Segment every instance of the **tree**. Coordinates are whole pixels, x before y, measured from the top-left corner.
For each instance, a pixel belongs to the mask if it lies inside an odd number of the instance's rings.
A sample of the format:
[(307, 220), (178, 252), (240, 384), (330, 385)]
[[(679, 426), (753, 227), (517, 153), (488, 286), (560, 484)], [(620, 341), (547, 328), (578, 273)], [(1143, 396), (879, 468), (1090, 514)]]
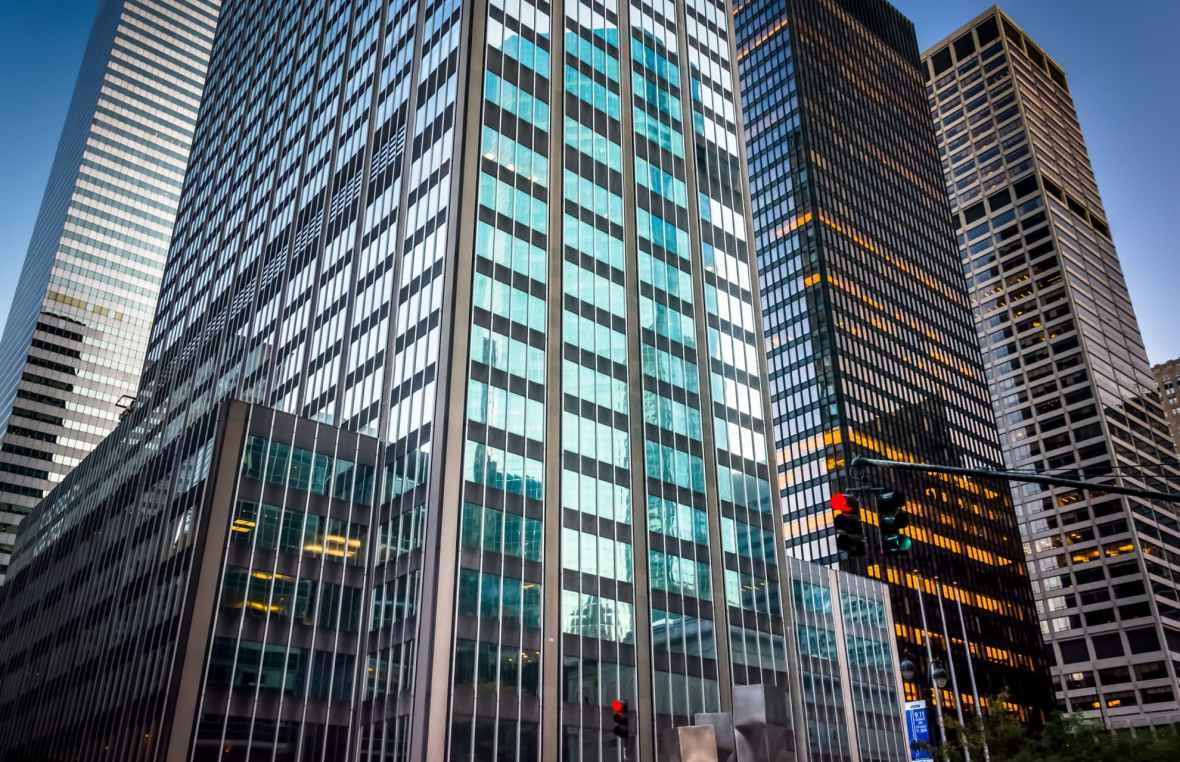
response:
[(1011, 708), (1012, 704), (1005, 693), (989, 701), (990, 712), (981, 720), (973, 717), (961, 726), (950, 718), (946, 721), (948, 742), (935, 750), (937, 758), (949, 762), (964, 762), (968, 751), (972, 762), (983, 762), (985, 738), (992, 762), (1151, 762), (1173, 762), (1180, 759), (1180, 735), (1171, 727), (1154, 729), (1142, 728), (1135, 731), (1109, 731), (1099, 722), (1055, 713), (1039, 729), (1028, 726)]

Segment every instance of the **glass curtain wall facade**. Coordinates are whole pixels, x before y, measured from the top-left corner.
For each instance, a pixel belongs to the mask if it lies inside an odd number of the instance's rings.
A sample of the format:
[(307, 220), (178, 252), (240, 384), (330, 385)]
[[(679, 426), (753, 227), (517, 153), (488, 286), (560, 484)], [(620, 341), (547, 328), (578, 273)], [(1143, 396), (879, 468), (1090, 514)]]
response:
[[(852, 474), (848, 465), (856, 455), (962, 466), (995, 467), (1003, 462), (956, 248), (923, 91), (924, 82), (912, 23), (885, 2), (844, 0), (756, 0), (737, 8), (736, 19), (755, 226), (779, 474), (777, 479), (788, 554), (877, 578), (890, 585), (899, 650), (919, 658), (929, 637), (941, 659), (953, 658), (961, 676), (967, 672), (958, 617), (940, 622), (934, 578), (941, 578), (946, 603), (961, 601), (981, 695), (1009, 688), (1024, 707), (1049, 704), (1036, 616), (1011, 499), (999, 484), (931, 475)], [(862, 500), (861, 517), (870, 530), (866, 560), (840, 559), (831, 522), (831, 493), (866, 484), (899, 488), (907, 495), (914, 551), (897, 559), (882, 558), (871, 498)], [(947, 689), (941, 701), (971, 712), (972, 697), (964, 679), (957, 697)], [(931, 631), (921, 628), (918, 595), (924, 596)], [(926, 695), (919, 684), (906, 684), (907, 700)]]
[(113, 429), (139, 383), (149, 331), (172, 230), (220, 4), (217, 0), (106, 0), (100, 3), (0, 345), (0, 584), (4, 579), (19, 524), (28, 511)]
[[(787, 685), (780, 518), (772, 508), (764, 359), (736, 100), (732, 29), (725, 3), (346, 0), (298, 5), (238, 0), (223, 12), (137, 403), (106, 443), (44, 501), (21, 540), (2, 617), (5, 709), (37, 706), (46, 749), (103, 748), (94, 758), (155, 759), (177, 750), (195, 759), (621, 759), (624, 751), (609, 731), (611, 699), (628, 698), (637, 711), (628, 758), (659, 759), (658, 730), (731, 705), (733, 684)], [(58, 710), (63, 667), (17, 626), (35, 610), (43, 620), (102, 622), (113, 634), (92, 641), (96, 690), (111, 691), (103, 665), (156, 658), (139, 692), (109, 693), (111, 702), (142, 701), (144, 723), (107, 733), (87, 716)], [(225, 482), (209, 474), (225, 449), (218, 410), (232, 397), (249, 403), (241, 468), (227, 477), (235, 507), (220, 547), (161, 552), (208, 519)], [(222, 559), (208, 648), (195, 655), (179, 647), (190, 617), (175, 589), (199, 590), (208, 555)], [(355, 490), (336, 495), (336, 462), (362, 463), (356, 448), (375, 440), (372, 505)], [(167, 685), (192, 658), (201, 665), (189, 716)], [(162, 732), (187, 724), (197, 729), (187, 741)], [(62, 557), (87, 570), (62, 580)], [(108, 621), (114, 595), (121, 621)]]
[(793, 621), (799, 645), (799, 669), (807, 727), (806, 750), (810, 760), (856, 760), (862, 762), (911, 760), (900, 710), (903, 687), (900, 678), (896, 638), (887, 585), (862, 576), (827, 568), (789, 557), (786, 566)]
[[(924, 74), (960, 248), (1008, 467), (1100, 478), (1116, 474), (1125, 485), (1168, 491), (1177, 484), (1176, 456), (1063, 70), (1003, 13), (993, 8), (926, 52)], [(1098, 718), (1113, 727), (1177, 721), (1177, 653), (1180, 649), (1180, 610), (1176, 582), (1180, 567), (1180, 525), (1173, 507), (1138, 498), (1027, 484), (1013, 491), (1060, 708)]]

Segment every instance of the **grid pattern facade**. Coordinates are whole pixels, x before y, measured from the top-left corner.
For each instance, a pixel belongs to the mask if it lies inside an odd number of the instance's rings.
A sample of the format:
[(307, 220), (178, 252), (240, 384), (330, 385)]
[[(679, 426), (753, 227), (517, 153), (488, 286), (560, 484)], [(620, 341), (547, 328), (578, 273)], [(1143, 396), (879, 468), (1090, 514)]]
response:
[[(946, 597), (961, 600), (982, 695), (1009, 687), (1024, 706), (1048, 704), (1036, 618), (1010, 497), (999, 485), (927, 475), (850, 474), (848, 465), (856, 455), (990, 468), (1002, 461), (967, 295), (963, 283), (923, 93), (923, 78), (912, 24), (887, 3), (846, 0), (755, 0), (737, 9), (737, 28), (771, 393), (780, 472), (778, 478), (788, 554), (835, 565), (887, 581), (891, 588), (900, 650), (917, 656), (929, 636), (945, 660), (948, 645), (941, 633), (950, 632), (960, 675), (967, 673), (958, 620), (943, 624), (932, 614), (931, 634), (921, 629), (917, 595), (927, 596), (926, 610), (937, 612), (934, 577), (942, 578)], [(902, 559), (886, 562), (871, 529), (867, 561), (840, 560), (831, 523), (830, 494), (865, 482), (899, 488), (907, 494), (914, 550)], [(876, 524), (870, 499), (860, 509), (866, 525)], [(940, 697), (950, 707), (957, 700), (950, 689)], [(971, 695), (963, 685), (960, 704), (971, 706)], [(920, 697), (920, 686), (909, 684), (907, 698)]]
[[(1177, 476), (1176, 457), (1100, 198), (1064, 71), (1003, 13), (993, 8), (926, 53), (929, 106), (935, 120), (944, 172), (1007, 463), (1010, 468), (1097, 478), (1116, 474), (1124, 484), (1166, 491)], [(1175, 722), (1180, 610), (1176, 584), (1180, 529), (1174, 509), (1145, 499), (1027, 484), (1013, 491), (1059, 705), (1116, 726)]]
[(911, 759), (899, 704), (902, 688), (899, 673), (895, 625), (891, 613), (888, 587), (866, 577), (820, 566), (789, 557), (786, 566), (793, 620), (799, 646), (799, 669), (807, 727), (806, 749), (810, 760), (898, 761)]
[(136, 392), (185, 170), (220, 3), (216, 0), (110, 0), (100, 3), (29, 248), (0, 344), (0, 553), (0, 584), (4, 579), (19, 523), (31, 508), (115, 427), (126, 398)]
[[(137, 403), (99, 450), (48, 497), (24, 530), (0, 619), (3, 740), (36, 715), (23, 741), (54, 751), (103, 748), (95, 758), (152, 759), (169, 754), (172, 708), (167, 681), (192, 659), (201, 665), (188, 755), (194, 759), (620, 759), (624, 751), (609, 732), (611, 698), (631, 698), (638, 713), (628, 758), (659, 759), (658, 730), (731, 705), (734, 683), (787, 684), (780, 517), (772, 509), (762, 350), (727, 8), (716, 0), (671, 3), (364, 0), (301, 4), (238, 0), (223, 11)], [(231, 484), (233, 513), (223, 544), (210, 646), (197, 656), (181, 652), (189, 616), (176, 590), (198, 587), (203, 556), (188, 546), (157, 555), (208, 518), (223, 449), (218, 410), (231, 397), (249, 402), (246, 444)], [(58, 658), (78, 638), (87, 638), (88, 689), (105, 698), (83, 710), (62, 693), (68, 661)], [(340, 459), (356, 466), (368, 437), (375, 441), (373, 482), (335, 492)], [(35, 614), (44, 621), (76, 621), (45, 654), (19, 625)], [(116, 692), (107, 678), (116, 665), (127, 682)], [(77, 570), (62, 580), (62, 556)]]
[(1162, 405), (1174, 445), (1180, 451), (1180, 395), (1180, 362), (1174, 359), (1157, 365), (1152, 368), (1159, 390)]

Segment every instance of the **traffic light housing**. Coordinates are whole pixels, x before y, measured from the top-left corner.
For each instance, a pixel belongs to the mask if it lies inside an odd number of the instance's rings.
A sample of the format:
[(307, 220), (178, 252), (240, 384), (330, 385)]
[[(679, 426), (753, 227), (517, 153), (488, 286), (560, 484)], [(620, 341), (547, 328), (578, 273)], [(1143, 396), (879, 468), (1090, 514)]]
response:
[(859, 505), (856, 499), (842, 493), (837, 492), (832, 495), (833, 525), (836, 531), (836, 541), (837, 549), (850, 557), (864, 557), (866, 553), (866, 547), (862, 524), (859, 515)]
[(901, 533), (909, 524), (909, 517), (904, 509), (906, 501), (905, 495), (898, 491), (891, 490), (881, 493), (878, 497), (877, 505), (879, 526), (881, 531), (883, 553), (888, 556), (899, 555), (910, 551), (914, 545), (912, 539)]
[(624, 740), (629, 739), (631, 734), (629, 709), (627, 701), (623, 699), (614, 699), (611, 705), (613, 725), (612, 732), (615, 737)]

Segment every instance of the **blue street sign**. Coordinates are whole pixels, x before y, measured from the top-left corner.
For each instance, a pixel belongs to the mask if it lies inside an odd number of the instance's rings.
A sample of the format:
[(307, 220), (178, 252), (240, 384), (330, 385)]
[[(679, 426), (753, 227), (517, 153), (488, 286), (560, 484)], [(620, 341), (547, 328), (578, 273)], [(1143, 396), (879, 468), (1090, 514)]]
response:
[(925, 701), (913, 701), (905, 703), (905, 712), (907, 732), (911, 753), (910, 759), (914, 762), (934, 760), (928, 745), (930, 741), (930, 731), (928, 719), (927, 705)]

